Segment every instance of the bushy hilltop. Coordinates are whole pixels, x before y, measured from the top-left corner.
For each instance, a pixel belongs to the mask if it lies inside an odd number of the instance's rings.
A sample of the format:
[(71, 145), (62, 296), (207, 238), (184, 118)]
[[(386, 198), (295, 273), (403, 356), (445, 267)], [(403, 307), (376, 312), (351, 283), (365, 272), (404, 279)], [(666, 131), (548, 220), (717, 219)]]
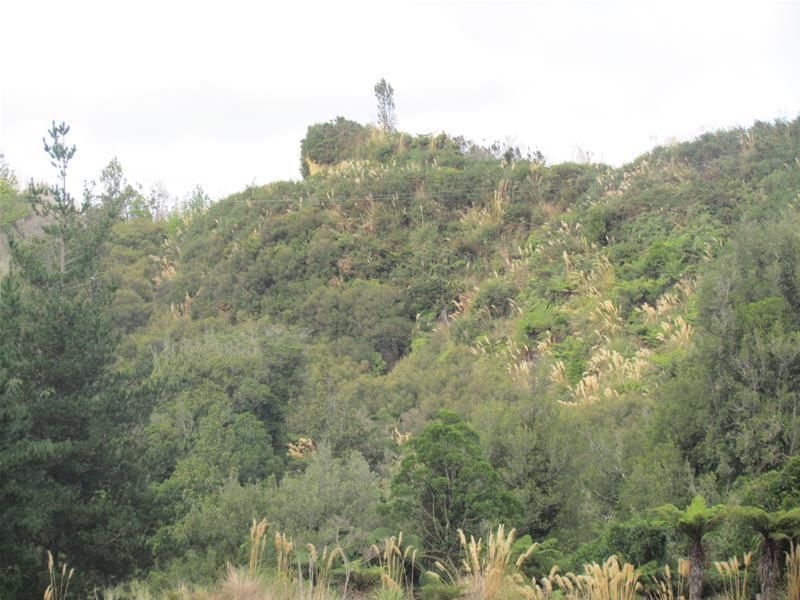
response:
[[(26, 597), (44, 548), (62, 552), (91, 583), (149, 574), (152, 581), (214, 579), (226, 561), (241, 559), (243, 526), (263, 516), (299, 540), (342, 545), (352, 558), (389, 531), (404, 530), (428, 558), (452, 559), (457, 527), (477, 534), (501, 520), (550, 549), (536, 567), (546, 573), (553, 561), (568, 566), (618, 555), (636, 564), (663, 563), (683, 554), (681, 540), (652, 518), (652, 509), (668, 502), (683, 507), (696, 495), (717, 502), (749, 504), (773, 511), (800, 506), (800, 410), (800, 237), (800, 119), (714, 133), (652, 151), (621, 168), (581, 163), (549, 164), (512, 148), (485, 148), (445, 135), (389, 133), (342, 119), (310, 127), (302, 145), (302, 180), (249, 188), (211, 205), (199, 202), (164, 220), (120, 207), (134, 198), (119, 177), (88, 211), (115, 208), (107, 234), (75, 239), (75, 249), (96, 243), (97, 253), (73, 253), (91, 266), (74, 282), (66, 272), (42, 278), (46, 241), (19, 249), (19, 273), (4, 280), (4, 335), (8, 351), (0, 382), (5, 407), (32, 406), (0, 440), (29, 445), (9, 467), (39, 474), (12, 488), (1, 482), (4, 537), (0, 558), (9, 566), (0, 583)], [(713, 539), (712, 556), (726, 557), (750, 548), (744, 525), (729, 525)], [(86, 356), (74, 356), (87, 335), (109, 345)], [(449, 498), (445, 519), (431, 494)], [(41, 444), (60, 444), (58, 452), (42, 454)]]

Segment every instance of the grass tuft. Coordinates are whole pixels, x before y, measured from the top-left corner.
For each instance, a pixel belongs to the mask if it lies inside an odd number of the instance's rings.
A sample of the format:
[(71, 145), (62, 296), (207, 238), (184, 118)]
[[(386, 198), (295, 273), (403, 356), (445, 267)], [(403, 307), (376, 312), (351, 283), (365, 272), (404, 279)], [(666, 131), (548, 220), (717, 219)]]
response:
[(786, 589), (787, 593), (786, 597), (791, 600), (800, 598), (800, 542), (790, 548), (790, 551), (786, 553)]
[(68, 566), (65, 561), (62, 565), (60, 571), (56, 570), (55, 561), (52, 554), (49, 550), (47, 553), (48, 559), (48, 564), (49, 584), (44, 593), (44, 600), (66, 600), (70, 582), (74, 573), (74, 569), (67, 570)]
[(724, 588), (721, 598), (725, 600), (748, 600), (749, 596), (747, 590), (748, 570), (752, 560), (752, 553), (746, 553), (740, 563), (738, 557), (733, 557), (727, 561), (715, 562), (714, 565), (722, 579)]
[(248, 575), (251, 577), (256, 577), (260, 570), (266, 543), (266, 539), (265, 535), (269, 525), (265, 519), (257, 522), (254, 517), (250, 531), (250, 550), (248, 566)]
[(398, 536), (391, 536), (384, 539), (382, 543), (382, 549), (376, 545), (372, 546), (371, 551), (378, 559), (383, 572), (381, 576), (381, 592), (386, 596), (390, 596), (395, 593), (402, 597), (404, 595), (413, 596), (413, 590), (414, 574), (416, 567), (417, 550), (411, 545), (403, 546), (403, 533), (399, 532)]

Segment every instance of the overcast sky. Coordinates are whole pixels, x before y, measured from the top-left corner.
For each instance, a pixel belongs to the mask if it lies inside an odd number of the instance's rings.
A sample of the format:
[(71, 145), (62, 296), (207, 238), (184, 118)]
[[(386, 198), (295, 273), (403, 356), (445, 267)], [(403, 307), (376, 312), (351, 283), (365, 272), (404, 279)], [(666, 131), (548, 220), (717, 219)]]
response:
[(148, 188), (160, 180), (173, 195), (184, 195), (197, 183), (216, 199), (251, 184), (299, 177), (299, 144), (309, 124), (343, 116), (362, 122), (375, 121), (374, 83), (384, 76), (394, 88), (400, 129), (414, 133), (444, 131), (480, 141), (504, 141), (541, 150), (550, 163), (574, 158), (579, 150), (616, 165), (672, 138), (689, 139), (705, 131), (779, 118), (794, 119), (800, 112), (800, 3), (560, 2), (348, 2), (340, 0), (267, 2), (135, 0), (71, 1), (1, 0), (0, 149), (20, 180), (53, 178), (41, 141), (53, 118), (71, 124), (70, 142), (79, 146), (71, 173), (72, 191), (79, 192), (82, 180), (95, 178), (113, 156), (119, 159), (129, 179)]

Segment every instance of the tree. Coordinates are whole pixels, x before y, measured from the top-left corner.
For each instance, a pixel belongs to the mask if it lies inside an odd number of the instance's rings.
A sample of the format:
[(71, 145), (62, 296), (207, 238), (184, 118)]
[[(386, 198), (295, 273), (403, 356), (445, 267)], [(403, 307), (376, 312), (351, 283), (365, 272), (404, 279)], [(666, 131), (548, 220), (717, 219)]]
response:
[(198, 417), (188, 440), (182, 440), (186, 447), (184, 454), (176, 462), (170, 477), (156, 486), (159, 496), (175, 502), (181, 508), (190, 508), (218, 488), (229, 478), (236, 477), (243, 483), (257, 481), (278, 470), (281, 459), (274, 456), (271, 439), (264, 424), (252, 413), (236, 413), (223, 392), (208, 385), (208, 389), (192, 389), (195, 396), (207, 395), (196, 401), (207, 405), (205, 414)]
[(719, 505), (708, 507), (705, 500), (702, 496), (696, 496), (685, 510), (681, 510), (671, 504), (667, 504), (655, 509), (657, 521), (669, 526), (688, 539), (689, 579), (689, 600), (701, 600), (701, 596), (705, 561), (705, 549), (703, 543), (704, 536), (718, 526), (721, 522), (723, 507)]
[(364, 544), (370, 531), (378, 526), (377, 511), (380, 495), (379, 477), (370, 471), (369, 465), (358, 452), (343, 453), (341, 457), (336, 457), (327, 446), (320, 446), (316, 453), (302, 460), (308, 464), (302, 473), (288, 475), (272, 489), (266, 517), (280, 529), (295, 538), (313, 543), (319, 547), (339, 544), (347, 551)]
[[(6, 163), (3, 155), (0, 151), (0, 230), (5, 230), (13, 225), (15, 221), (28, 215), (30, 211), (30, 207), (19, 196), (17, 192), (17, 181), (15, 176)], [(2, 272), (2, 265), (0, 265), (0, 272)]]
[(76, 153), (76, 146), (67, 146), (65, 139), (71, 128), (63, 122), (57, 125), (53, 120), (52, 127), (48, 132), (51, 139), (50, 143), (43, 137), (43, 144), (45, 152), (50, 156), (51, 164), (58, 172), (60, 184), (55, 184), (44, 190), (35, 187), (31, 190), (35, 208), (42, 215), (53, 216), (56, 225), (47, 226), (51, 231), (58, 234), (59, 248), (59, 267), (62, 274), (66, 272), (66, 251), (67, 235), (74, 225), (78, 213), (71, 196), (66, 189), (66, 182), (69, 163)]
[(461, 529), (468, 535), (477, 533), (482, 524), (516, 520), (520, 512), (516, 501), (490, 463), (484, 458), (477, 433), (455, 414), (448, 411), (440, 411), (435, 420), (419, 436), (412, 438), (408, 445), (408, 452), (401, 462), (399, 471), (391, 483), (391, 509), (401, 525), (408, 531), (417, 531), (425, 544), (426, 550), (432, 557), (454, 565), (459, 546), (457, 531)]
[(9, 181), (14, 181), (14, 177), (13, 173), (11, 169), (6, 161), (4, 153), (0, 150), (0, 178)]
[(375, 84), (374, 90), (377, 101), (378, 117), (378, 124), (384, 132), (391, 132), (395, 130), (397, 122), (396, 112), (394, 100), (394, 91), (391, 85), (382, 77), (381, 80)]
[(352, 353), (354, 357), (366, 358), (371, 354), (378, 355), (388, 365), (394, 365), (406, 352), (409, 344), (413, 322), (409, 319), (402, 292), (394, 286), (373, 280), (362, 281), (358, 280), (336, 288), (321, 287), (309, 297), (303, 308), (313, 326), (313, 331), (329, 336), (333, 339), (351, 338), (361, 351)]
[(30, 585), (32, 573), (38, 568), (39, 558), (36, 545), (27, 540), (35, 539), (49, 514), (45, 507), (49, 499), (45, 466), (57, 449), (48, 440), (34, 440), (31, 434), (32, 421), (30, 408), (19, 400), (18, 390), (22, 383), (16, 374), (19, 362), (18, 343), (23, 326), (21, 313), (20, 284), (15, 276), (9, 274), (0, 283), (0, 596), (14, 598), (17, 592)]
[(4, 280), (0, 297), (0, 473), (0, 573), (13, 575), (1, 584), (0, 595), (30, 594), (38, 588), (45, 551), (68, 556), (84, 581), (96, 582), (134, 568), (141, 531), (133, 506), (142, 495), (132, 458), (138, 445), (131, 435), (132, 424), (145, 417), (128, 391), (129, 382), (114, 381), (107, 368), (113, 356), (115, 342), (108, 316), (109, 292), (100, 275), (103, 245), (112, 224), (104, 208), (88, 206), (76, 207), (66, 189), (67, 167), (76, 150), (63, 141), (70, 127), (54, 124), (50, 132), (53, 142), (44, 146), (58, 172), (60, 183), (44, 190), (33, 188), (32, 202), (51, 219), (42, 236), (29, 240), (11, 239), (13, 276)]
[(796, 453), (800, 430), (800, 321), (796, 307), (800, 305), (800, 276), (795, 267), (800, 257), (800, 242), (797, 238), (800, 214), (792, 209), (783, 211), (780, 218), (764, 222), (748, 220), (737, 226), (727, 248), (705, 271), (698, 289), (698, 308), (696, 352), (692, 357), (693, 366), (686, 368), (675, 382), (686, 389), (674, 389), (675, 395), (659, 402), (658, 409), (678, 445), (684, 448), (693, 468), (700, 470), (714, 469), (721, 483), (729, 483), (742, 474), (756, 475), (779, 467), (786, 457)]
[(131, 220), (144, 218), (145, 219), (152, 219), (155, 207), (151, 199), (145, 198), (141, 191), (129, 183), (124, 174), (121, 164), (117, 158), (113, 158), (101, 172), (100, 179), (101, 189), (98, 195), (93, 194), (93, 184), (87, 187), (85, 194), (87, 203), (93, 201), (106, 209), (114, 219)]
[(784, 511), (768, 512), (758, 507), (746, 506), (739, 506), (730, 508), (731, 515), (747, 524), (759, 534), (759, 546), (760, 554), (758, 571), (761, 587), (761, 600), (769, 600), (772, 596), (780, 566), (781, 545), (785, 542), (791, 542), (793, 536), (800, 534), (800, 508)]
[(66, 138), (71, 128), (63, 122), (57, 126), (54, 121), (52, 127), (48, 132), (52, 141), (43, 140), (45, 150), (58, 174), (58, 183), (50, 186), (30, 184), (26, 197), (35, 213), (46, 218), (46, 224), (41, 227), (45, 235), (26, 244), (17, 239), (10, 240), (12, 259), (20, 266), (20, 273), (37, 287), (48, 286), (60, 292), (66, 289), (75, 290), (95, 285), (101, 257), (101, 248), (108, 238), (112, 225), (118, 214), (115, 203), (104, 203), (93, 207), (89, 193), (84, 204), (78, 206), (66, 186), (69, 164), (76, 152), (76, 147), (67, 145)]
[(309, 126), (305, 137), (301, 142), (301, 174), (305, 178), (311, 175), (311, 165), (333, 165), (356, 157), (356, 151), (366, 138), (368, 132), (367, 128), (356, 122), (338, 116), (335, 120), (325, 123), (319, 123)]

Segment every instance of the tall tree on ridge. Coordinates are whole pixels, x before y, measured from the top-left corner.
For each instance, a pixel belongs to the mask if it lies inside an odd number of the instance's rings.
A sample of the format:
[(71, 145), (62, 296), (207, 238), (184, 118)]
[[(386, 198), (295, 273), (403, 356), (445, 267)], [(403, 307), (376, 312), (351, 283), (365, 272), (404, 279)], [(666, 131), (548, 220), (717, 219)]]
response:
[(391, 85), (383, 78), (374, 85), (374, 90), (377, 101), (378, 117), (378, 124), (384, 132), (391, 132), (395, 130), (397, 123), (396, 110), (394, 100), (394, 91)]

